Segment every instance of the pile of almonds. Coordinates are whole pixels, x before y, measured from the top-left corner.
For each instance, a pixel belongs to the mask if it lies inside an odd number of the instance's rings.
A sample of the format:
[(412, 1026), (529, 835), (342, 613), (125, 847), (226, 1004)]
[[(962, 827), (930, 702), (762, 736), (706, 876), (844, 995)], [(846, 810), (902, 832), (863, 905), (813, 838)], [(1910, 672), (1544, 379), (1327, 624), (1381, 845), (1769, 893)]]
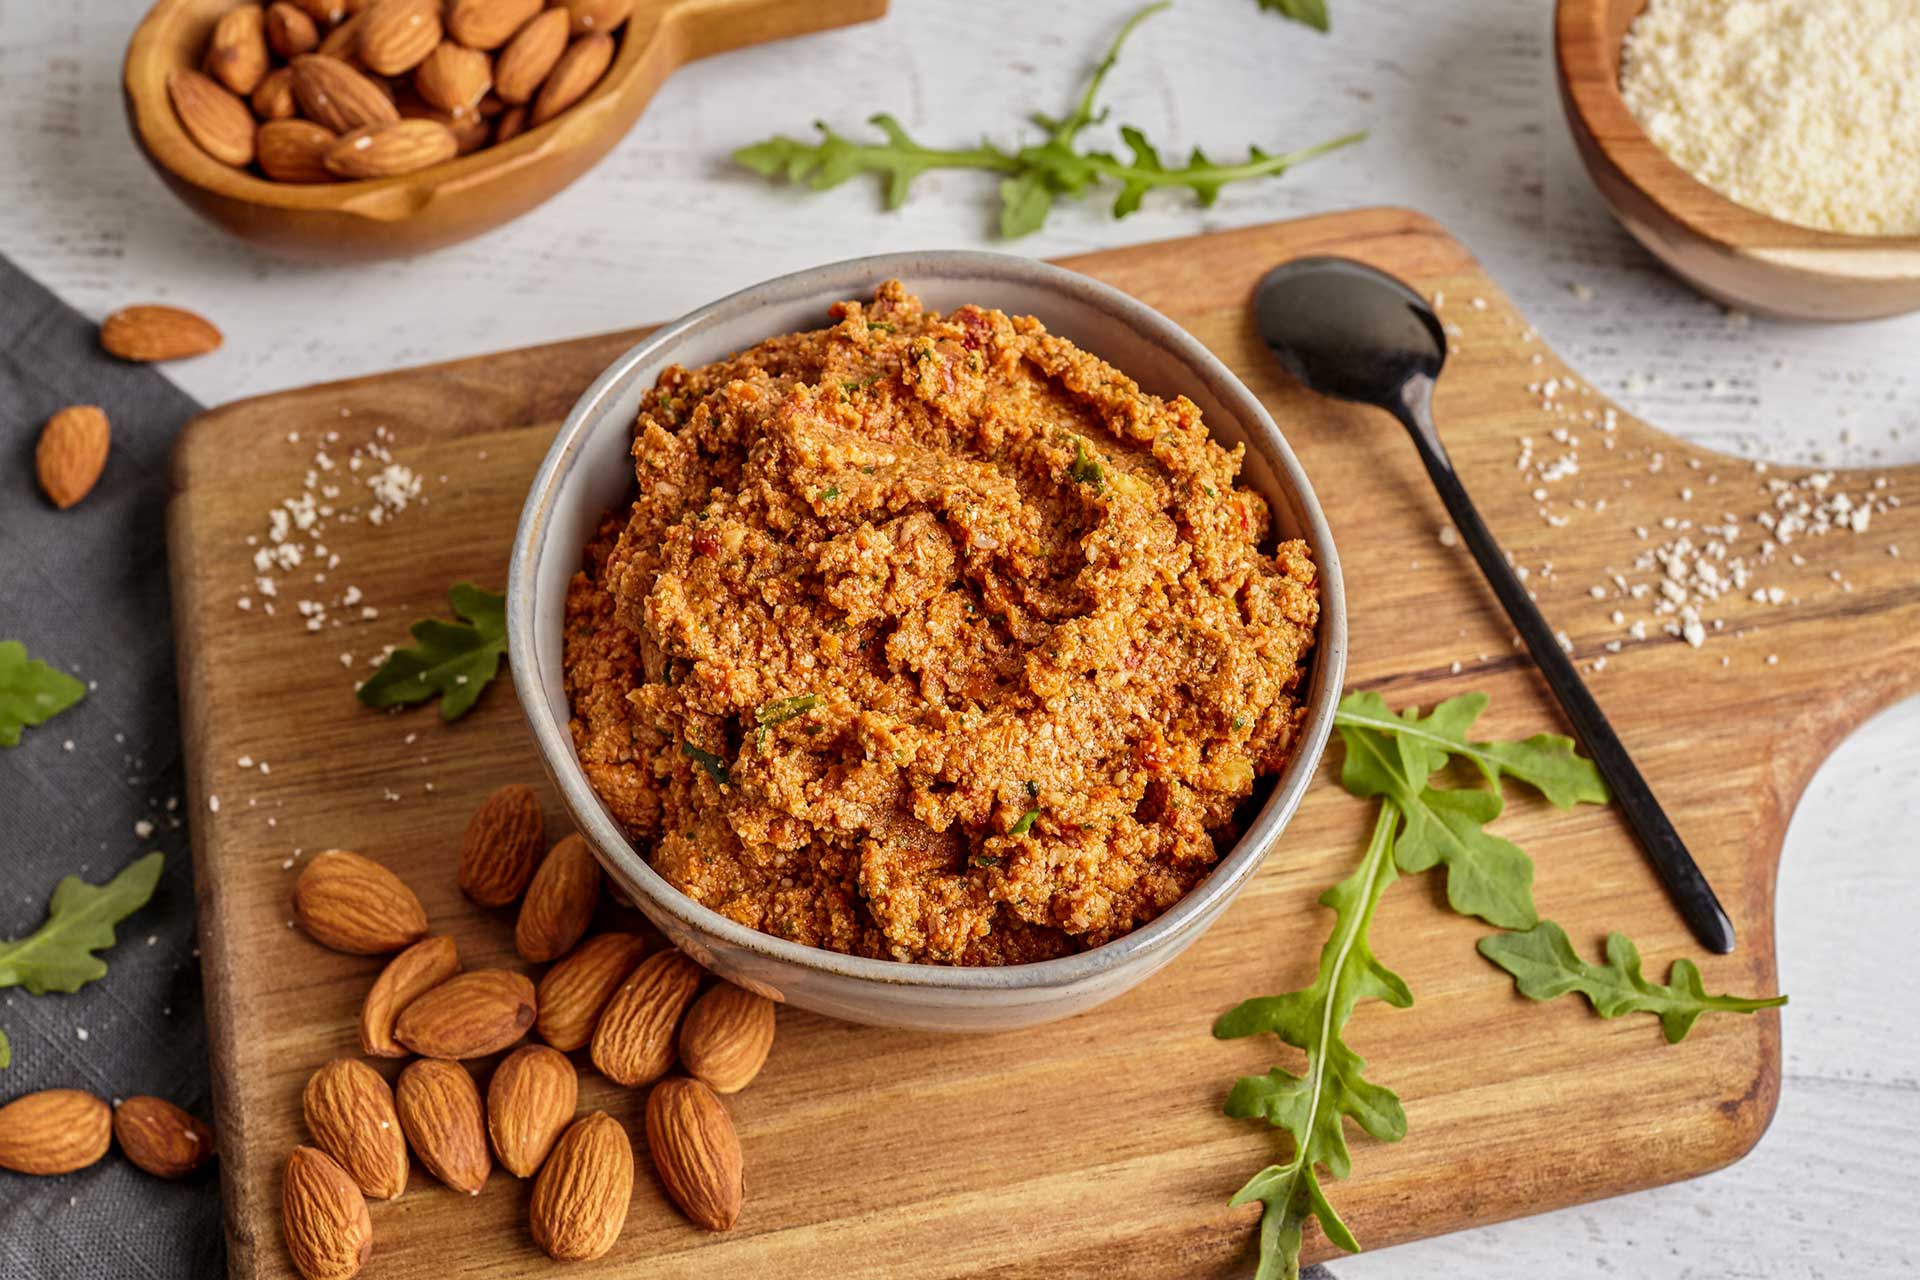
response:
[(407, 0), (275, 0), (271, 4), (241, 3), (218, 19), (200, 70), (182, 69), (170, 73), (166, 89), (184, 129), (209, 156), (239, 169), (254, 166), (269, 179), (293, 184), (376, 178), (414, 172), (511, 138), (548, 121), (581, 100), (599, 81), (615, 55), (614, 32), (627, 20), (635, 0)]
[[(282, 1198), (286, 1245), (306, 1280), (342, 1280), (357, 1273), (371, 1252), (373, 1231), (367, 1201), (396, 1199), (406, 1187), (410, 1151), (437, 1179), (454, 1190), (478, 1196), (497, 1161), (516, 1178), (534, 1178), (528, 1221), (534, 1242), (557, 1261), (596, 1259), (611, 1250), (626, 1223), (634, 1176), (633, 1144), (625, 1124), (602, 1110), (578, 1116), (578, 1050), (606, 1080), (628, 1088), (650, 1087), (644, 1106), (645, 1144), (664, 1189), (694, 1223), (719, 1232), (735, 1224), (743, 1201), (742, 1152), (722, 1095), (740, 1091), (757, 1076), (771, 1049), (776, 1019), (769, 999), (720, 981), (701, 992), (703, 970), (671, 947), (650, 954), (642, 937), (621, 931), (587, 936), (601, 893), (601, 871), (577, 833), (546, 849), (543, 814), (533, 789), (511, 784), (492, 792), (470, 822), (459, 854), (458, 883), (465, 896), (485, 908), (518, 906), (514, 949), (528, 965), (552, 963), (539, 980), (505, 967), (464, 971), (454, 939), (432, 934), (419, 898), (392, 871), (357, 853), (330, 849), (307, 862), (294, 889), (294, 921), (315, 942), (350, 955), (395, 954), (364, 997), (358, 1034), (366, 1059), (414, 1057), (392, 1085), (363, 1058), (337, 1058), (312, 1074), (302, 1099), (312, 1145), (296, 1147), (286, 1167)], [(464, 1062), (510, 1050), (482, 1089)], [(515, 1046), (531, 1031), (542, 1042)]]

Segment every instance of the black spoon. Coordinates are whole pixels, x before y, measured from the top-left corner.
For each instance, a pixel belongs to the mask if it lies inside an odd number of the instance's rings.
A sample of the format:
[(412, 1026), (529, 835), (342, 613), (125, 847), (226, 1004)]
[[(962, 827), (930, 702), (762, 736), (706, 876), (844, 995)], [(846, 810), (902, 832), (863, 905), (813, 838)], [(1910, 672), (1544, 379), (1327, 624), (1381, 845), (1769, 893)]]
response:
[(1446, 342), (1441, 323), (1423, 298), (1399, 280), (1355, 261), (1313, 256), (1289, 262), (1268, 273), (1256, 289), (1254, 304), (1259, 331), (1281, 364), (1309, 389), (1335, 398), (1376, 406), (1389, 412), (1407, 428), (1452, 519), (1636, 833), (1679, 911), (1703, 946), (1722, 955), (1735, 949), (1734, 928), (1715, 894), (1548, 625), (1516, 577), (1464, 489), (1438, 435), (1431, 413), (1432, 391), (1446, 358)]

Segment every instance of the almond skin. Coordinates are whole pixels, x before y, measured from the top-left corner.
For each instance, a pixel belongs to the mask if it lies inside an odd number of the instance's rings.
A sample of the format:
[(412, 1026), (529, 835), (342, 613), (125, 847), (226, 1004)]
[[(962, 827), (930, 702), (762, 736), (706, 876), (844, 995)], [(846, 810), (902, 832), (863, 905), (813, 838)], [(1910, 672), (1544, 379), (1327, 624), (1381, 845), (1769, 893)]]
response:
[(404, 74), (420, 64), (443, 39), (439, 0), (376, 0), (363, 12), (357, 47), (359, 59), (367, 68), (382, 75), (395, 76)]
[(350, 7), (342, 0), (293, 0), (294, 5), (307, 14), (316, 24), (325, 25), (338, 23), (348, 16)]
[(293, 183), (331, 182), (335, 176), (325, 165), (325, 157), (337, 140), (336, 136), (321, 126), (302, 119), (269, 120), (260, 126), (256, 136), (257, 163), (267, 176), (277, 181)]
[(365, 126), (393, 123), (400, 118), (393, 102), (377, 84), (342, 60), (322, 53), (297, 56), (291, 63), (294, 94), (303, 114), (336, 134), (344, 134)]
[(82, 405), (61, 409), (45, 423), (36, 446), (36, 471), (41, 488), (55, 507), (63, 510), (76, 504), (91, 491), (103, 470), (109, 453), (110, 429), (106, 415), (98, 406)]
[(323, 56), (333, 57), (350, 64), (356, 60), (360, 24), (363, 14), (356, 13), (349, 16), (324, 34), (314, 52)]
[(182, 68), (170, 72), (166, 83), (169, 97), (184, 129), (200, 147), (215, 159), (232, 166), (243, 167), (253, 159), (253, 120), (245, 102), (223, 85), (196, 71)]
[(347, 1280), (358, 1273), (372, 1252), (372, 1229), (366, 1203), (350, 1176), (324, 1152), (308, 1146), (298, 1146), (289, 1157), (284, 1174), (282, 1196), (283, 1226), (287, 1247), (295, 1267), (303, 1280)]
[(428, 1057), (466, 1059), (496, 1053), (514, 1043), (535, 1023), (535, 988), (526, 976), (499, 968), (465, 972), (419, 996), (402, 1011), (395, 1026), (395, 1037), (412, 1052)]
[(446, 25), (453, 38), (473, 50), (494, 50), (504, 43), (541, 11), (543, 0), (452, 0), (447, 12)]
[(526, 1045), (516, 1050), (499, 1064), (490, 1083), (487, 1098), (487, 1124), (493, 1147), (503, 1167), (520, 1179), (535, 1175), (560, 1136), (574, 1118), (578, 1095), (577, 1073), (568, 1057), (546, 1045)]
[(266, 10), (265, 31), (267, 41), (274, 54), (284, 61), (314, 51), (319, 45), (320, 37), (318, 28), (311, 16), (286, 0), (275, 0)]
[(338, 139), (328, 151), (324, 161), (329, 172), (346, 179), (371, 179), (415, 172), (454, 158), (459, 146), (451, 130), (437, 120), (415, 118), (355, 130)]
[(405, 1057), (408, 1051), (394, 1038), (394, 1026), (401, 1012), (416, 998), (460, 973), (461, 965), (455, 940), (445, 935), (425, 938), (395, 956), (378, 977), (364, 1000), (360, 1023), (361, 1050), (370, 1057)]
[(575, 1122), (561, 1138), (536, 1178), (529, 1213), (531, 1232), (535, 1243), (556, 1261), (582, 1261), (600, 1258), (612, 1248), (623, 1228), (631, 1200), (634, 1164), (631, 1142), (624, 1128), (605, 1112), (594, 1112)]
[(597, 33), (576, 39), (561, 55), (533, 103), (529, 122), (533, 127), (542, 124), (581, 100), (598, 82), (612, 60), (614, 49), (612, 37)]
[(600, 898), (601, 871), (593, 854), (581, 835), (573, 834), (560, 841), (545, 857), (531, 880), (516, 923), (515, 941), (518, 954), (529, 963), (545, 963), (569, 952), (585, 933)]
[(512, 904), (523, 894), (545, 847), (544, 822), (537, 794), (528, 786), (511, 783), (492, 792), (471, 819), (460, 848), (458, 879), (460, 890), (481, 906), (498, 907)]
[(473, 113), (492, 85), (492, 65), (487, 55), (450, 40), (441, 42), (414, 71), (413, 84), (420, 97), (437, 110), (456, 117)]
[(0, 1168), (38, 1176), (63, 1174), (91, 1166), (105, 1154), (110, 1144), (112, 1117), (107, 1103), (89, 1093), (68, 1089), (52, 1089), (24, 1095), (0, 1107)]
[(773, 1001), (722, 981), (702, 994), (689, 1011), (679, 1031), (679, 1055), (685, 1070), (720, 1094), (732, 1094), (744, 1088), (758, 1075), (770, 1051), (776, 1030)]
[[(101, 326), (99, 340), (103, 350), (119, 359), (146, 363), (193, 357), (211, 352), (221, 346), (224, 337), (216, 327), (195, 313), (176, 307), (154, 304), (143, 304), (120, 309), (106, 317)], [(249, 155), (251, 151), (252, 124), (249, 119)]]
[(721, 1098), (700, 1081), (679, 1077), (660, 1081), (648, 1094), (645, 1123), (648, 1150), (665, 1189), (691, 1221), (712, 1231), (728, 1231), (737, 1221), (743, 1202), (742, 1154), (736, 1131)]
[[(269, 73), (255, 90), (250, 99), (251, 110), (260, 120), (269, 122), (290, 119), (295, 115), (297, 108), (292, 89), (292, 74), (290, 68), (280, 67)], [(256, 159), (261, 161), (264, 168), (264, 159), (260, 154), (259, 138), (256, 133)]]
[(635, 0), (563, 0), (570, 16), (572, 32), (576, 35), (601, 34), (608, 33), (627, 20), (633, 10)]
[(397, 1111), (407, 1141), (431, 1173), (449, 1188), (475, 1196), (479, 1195), (493, 1167), (480, 1093), (468, 1071), (457, 1062), (428, 1058), (413, 1062), (401, 1073), (395, 1088)]
[(562, 1052), (571, 1052), (587, 1045), (607, 1003), (639, 963), (646, 943), (635, 934), (603, 933), (585, 941), (545, 973), (538, 988), (538, 1033), (543, 1040)]
[(569, 38), (569, 15), (563, 7), (541, 11), (515, 33), (499, 54), (494, 65), (495, 90), (505, 102), (524, 105), (532, 98), (566, 49)]
[(514, 106), (501, 115), (495, 128), (493, 141), (495, 145), (505, 143), (525, 131), (528, 112), (525, 106)]
[(376, 862), (348, 850), (328, 850), (314, 856), (302, 871), (294, 891), (293, 904), (296, 924), (317, 942), (333, 950), (353, 954), (381, 954), (403, 950), (427, 933), (426, 915), (417, 897), (396, 875)]
[(225, 13), (216, 24), (209, 45), (206, 61), (206, 71), (242, 99), (252, 93), (269, 69), (270, 63), (264, 11), (258, 4), (243, 4)]
[(123, 1154), (145, 1172), (164, 1179), (180, 1179), (195, 1171), (215, 1154), (214, 1132), (199, 1119), (167, 1100), (150, 1096), (135, 1096), (120, 1102), (113, 1112), (112, 1130)]
[(306, 1124), (317, 1145), (343, 1167), (368, 1199), (394, 1200), (404, 1192), (408, 1174), (407, 1150), (389, 1086), (379, 1073), (359, 1059), (339, 1058), (328, 1063), (312, 1074), (301, 1098)]
[(677, 950), (661, 951), (641, 962), (606, 1005), (591, 1040), (590, 1057), (595, 1067), (612, 1082), (631, 1087), (649, 1083), (665, 1074), (675, 1057), (675, 1034), (681, 1016), (697, 990), (702, 972), (697, 964)]

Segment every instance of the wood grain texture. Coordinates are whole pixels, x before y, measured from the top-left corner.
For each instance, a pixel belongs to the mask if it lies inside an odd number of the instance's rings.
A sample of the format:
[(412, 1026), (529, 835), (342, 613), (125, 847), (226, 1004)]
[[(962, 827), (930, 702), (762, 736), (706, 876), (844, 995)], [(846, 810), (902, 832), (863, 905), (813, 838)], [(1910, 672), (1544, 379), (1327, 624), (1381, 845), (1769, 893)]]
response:
[[(283, 847), (354, 846), (400, 870), (471, 967), (511, 963), (512, 919), (466, 905), (453, 884), (453, 849), (484, 793), (538, 769), (504, 686), (451, 728), (422, 711), (383, 719), (356, 706), (334, 651), (399, 639), (402, 620), (440, 611), (450, 581), (499, 581), (524, 485), (577, 391), (636, 336), (626, 333), (289, 393), (217, 409), (192, 425), (176, 455), (171, 535), (206, 971), (234, 1274), (285, 1274), (274, 1211), (279, 1163), (298, 1136), (298, 1085), (316, 1063), (355, 1048), (358, 1004), (379, 963), (322, 953), (288, 931)], [(625, 1235), (593, 1276), (647, 1261), (677, 1275), (885, 1275), (916, 1267), (950, 1275), (1226, 1275), (1247, 1267), (1253, 1211), (1226, 1209), (1226, 1197), (1282, 1146), (1273, 1134), (1218, 1114), (1228, 1080), (1272, 1061), (1272, 1046), (1212, 1041), (1211, 1017), (1241, 997), (1304, 984), (1328, 921), (1313, 899), (1358, 856), (1370, 815), (1327, 778), (1311, 794), (1255, 881), (1218, 925), (1158, 979), (1096, 1012), (1054, 1027), (973, 1039), (866, 1030), (787, 1010), (766, 1072), (730, 1102), (745, 1146), (748, 1194), (739, 1229), (715, 1239), (686, 1226), (643, 1172)], [(1618, 632), (1586, 587), (1636, 552), (1633, 530), (1673, 511), (1672, 487), (1645, 481), (1651, 452), (1722, 475), (1718, 503), (1762, 486), (1746, 464), (1691, 448), (1622, 417), (1614, 450), (1587, 453), (1574, 490), (1610, 504), (1564, 527), (1545, 524), (1513, 469), (1519, 436), (1544, 432), (1532, 381), (1566, 374), (1458, 243), (1418, 215), (1383, 209), (1108, 252), (1070, 262), (1170, 313), (1236, 368), (1272, 407), (1325, 503), (1351, 584), (1352, 679), (1405, 704), (1479, 688), (1494, 696), (1486, 731), (1517, 736), (1559, 721), (1464, 552), (1436, 541), (1444, 517), (1397, 429), (1376, 414), (1313, 400), (1285, 381), (1255, 346), (1245, 302), (1260, 271), (1298, 253), (1345, 252), (1448, 295), (1458, 350), (1437, 396), (1443, 434), (1491, 525), (1522, 563), (1555, 562), (1541, 605), (1588, 659)], [(1381, 908), (1377, 948), (1417, 995), (1412, 1010), (1363, 1006), (1349, 1038), (1408, 1107), (1410, 1138), (1392, 1147), (1356, 1138), (1356, 1175), (1330, 1194), (1370, 1248), (1669, 1181), (1727, 1164), (1759, 1138), (1778, 1098), (1778, 1017), (1711, 1018), (1671, 1049), (1644, 1018), (1601, 1023), (1573, 1001), (1531, 1006), (1471, 951), (1482, 928), (1446, 913), (1431, 876), (1398, 887)], [(1787, 816), (1812, 769), (1847, 728), (1920, 678), (1920, 583), (1886, 545), (1920, 546), (1911, 502), (1863, 536), (1828, 539), (1791, 610), (1727, 601), (1728, 631), (1701, 652), (1661, 637), (1614, 654), (1594, 689), (1728, 906), (1743, 939), (1735, 956), (1702, 959), (1710, 989), (1774, 990), (1773, 875)], [(233, 606), (268, 495), (296, 489), (312, 445), (282, 446), (286, 431), (363, 437), (378, 424), (393, 432), (397, 457), (442, 482), (393, 525), (329, 534), (382, 618), (338, 642)], [(1556, 814), (1516, 798), (1499, 829), (1536, 855), (1540, 908), (1590, 949), (1607, 927), (1629, 928), (1656, 969), (1694, 948), (1615, 813)], [(376, 1213), (376, 1275), (437, 1275), (456, 1249), (463, 1274), (514, 1276), (538, 1257), (524, 1231), (525, 1190), (497, 1178), (476, 1203), (427, 1186)], [(587, 1074), (580, 1103), (636, 1124), (641, 1100)], [(1894, 494), (1920, 489), (1912, 468), (1889, 473)], [(239, 767), (239, 756), (272, 759), (270, 777)], [(1837, 568), (1853, 590), (1819, 590)]]
[(1787, 318), (1818, 320), (1860, 320), (1894, 315), (1920, 308), (1920, 236), (1856, 236), (1795, 225), (1735, 203), (1684, 171), (1643, 132), (1619, 92), (1621, 40), (1648, 0), (1558, 0), (1556, 51), (1561, 93), (1573, 137), (1591, 176), (1620, 221), (1649, 251), (1709, 295), (1733, 305)]

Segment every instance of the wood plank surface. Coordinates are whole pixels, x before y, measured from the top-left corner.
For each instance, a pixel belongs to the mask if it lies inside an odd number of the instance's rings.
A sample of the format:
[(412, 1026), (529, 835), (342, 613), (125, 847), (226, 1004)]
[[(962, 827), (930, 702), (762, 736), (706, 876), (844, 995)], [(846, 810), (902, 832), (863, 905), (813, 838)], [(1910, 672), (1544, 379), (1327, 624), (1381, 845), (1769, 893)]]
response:
[[(1560, 725), (1558, 713), (1465, 553), (1436, 537), (1446, 520), (1400, 430), (1376, 413), (1314, 400), (1286, 381), (1256, 344), (1245, 302), (1267, 267), (1300, 253), (1345, 252), (1442, 294), (1456, 349), (1437, 396), (1442, 431), (1476, 499), (1584, 663), (1600, 699), (1726, 903), (1743, 942), (1734, 956), (1701, 959), (1710, 990), (1773, 991), (1773, 882), (1785, 822), (1811, 770), (1849, 727), (1920, 682), (1920, 576), (1894, 550), (1920, 556), (1919, 472), (1834, 476), (1832, 490), (1881, 496), (1870, 530), (1801, 540), (1765, 571), (1782, 604), (1729, 592), (1708, 613), (1723, 624), (1697, 649), (1662, 634), (1649, 600), (1613, 588), (1659, 578), (1634, 562), (1684, 529), (1738, 516), (1774, 509), (1767, 483), (1801, 478), (1695, 449), (1608, 410), (1542, 347), (1462, 246), (1417, 214), (1375, 209), (1097, 254), (1070, 263), (1166, 311), (1233, 365), (1272, 408), (1325, 504), (1350, 584), (1351, 679), (1405, 705), (1478, 689), (1494, 697), (1484, 730), (1505, 737)], [(508, 779), (545, 784), (505, 682), (453, 727), (425, 710), (380, 717), (350, 697), (365, 662), (463, 578), (499, 585), (525, 485), (572, 399), (636, 334), (618, 334), (269, 396), (212, 411), (190, 427), (176, 455), (170, 536), (224, 1185), (235, 1276), (290, 1275), (278, 1228), (279, 1166), (301, 1134), (298, 1093), (314, 1066), (356, 1049), (355, 1017), (379, 961), (327, 954), (288, 929), (288, 897), (301, 855), (340, 845), (375, 856), (405, 876), (471, 966), (512, 961), (510, 915), (474, 909), (453, 886), (452, 852), (478, 798)], [(1357, 858), (1372, 812), (1333, 783), (1330, 764), (1256, 879), (1205, 939), (1136, 992), (1065, 1024), (979, 1038), (862, 1029), (787, 1009), (767, 1072), (731, 1102), (746, 1153), (748, 1200), (738, 1229), (716, 1238), (688, 1225), (666, 1201), (643, 1157), (626, 1234), (608, 1258), (568, 1274), (764, 1275), (1206, 1276), (1250, 1269), (1254, 1213), (1225, 1200), (1285, 1139), (1218, 1113), (1229, 1080), (1275, 1060), (1273, 1044), (1212, 1041), (1212, 1016), (1241, 998), (1304, 984), (1330, 919), (1313, 900)], [(1348, 1038), (1407, 1106), (1409, 1138), (1392, 1146), (1354, 1137), (1355, 1175), (1328, 1193), (1370, 1248), (1670, 1181), (1721, 1166), (1750, 1148), (1774, 1111), (1781, 1069), (1777, 1016), (1704, 1018), (1685, 1044), (1667, 1047), (1648, 1018), (1599, 1022), (1574, 1000), (1533, 1006), (1472, 951), (1484, 927), (1447, 913), (1433, 876), (1398, 884), (1379, 913), (1375, 947), (1416, 993), (1412, 1009), (1362, 1006)], [(1516, 795), (1498, 829), (1536, 856), (1538, 904), (1590, 952), (1608, 927), (1631, 931), (1654, 969), (1696, 951), (1616, 813), (1556, 813)], [(404, 1199), (375, 1207), (374, 1277), (525, 1275), (542, 1264), (524, 1229), (528, 1188), (497, 1171), (478, 1202), (445, 1191), (420, 1170)], [(350, 494), (365, 489), (344, 460), (354, 446), (381, 442), (424, 479), (424, 499), (385, 523), (335, 521), (325, 538), (340, 564), (282, 575), (271, 618), (256, 587), (248, 537), (265, 541), (268, 508), (299, 492), (319, 446)], [(1568, 452), (1554, 428), (1580, 436), (1578, 472), (1547, 483), (1516, 467), (1526, 437), (1538, 462)], [(641, 1098), (587, 1074), (581, 1100), (637, 1126)], [(296, 600), (339, 601), (349, 585), (364, 599), (307, 631)], [(1632, 639), (1613, 611), (1650, 622), (1646, 640)], [(550, 835), (564, 822), (549, 791)]]

